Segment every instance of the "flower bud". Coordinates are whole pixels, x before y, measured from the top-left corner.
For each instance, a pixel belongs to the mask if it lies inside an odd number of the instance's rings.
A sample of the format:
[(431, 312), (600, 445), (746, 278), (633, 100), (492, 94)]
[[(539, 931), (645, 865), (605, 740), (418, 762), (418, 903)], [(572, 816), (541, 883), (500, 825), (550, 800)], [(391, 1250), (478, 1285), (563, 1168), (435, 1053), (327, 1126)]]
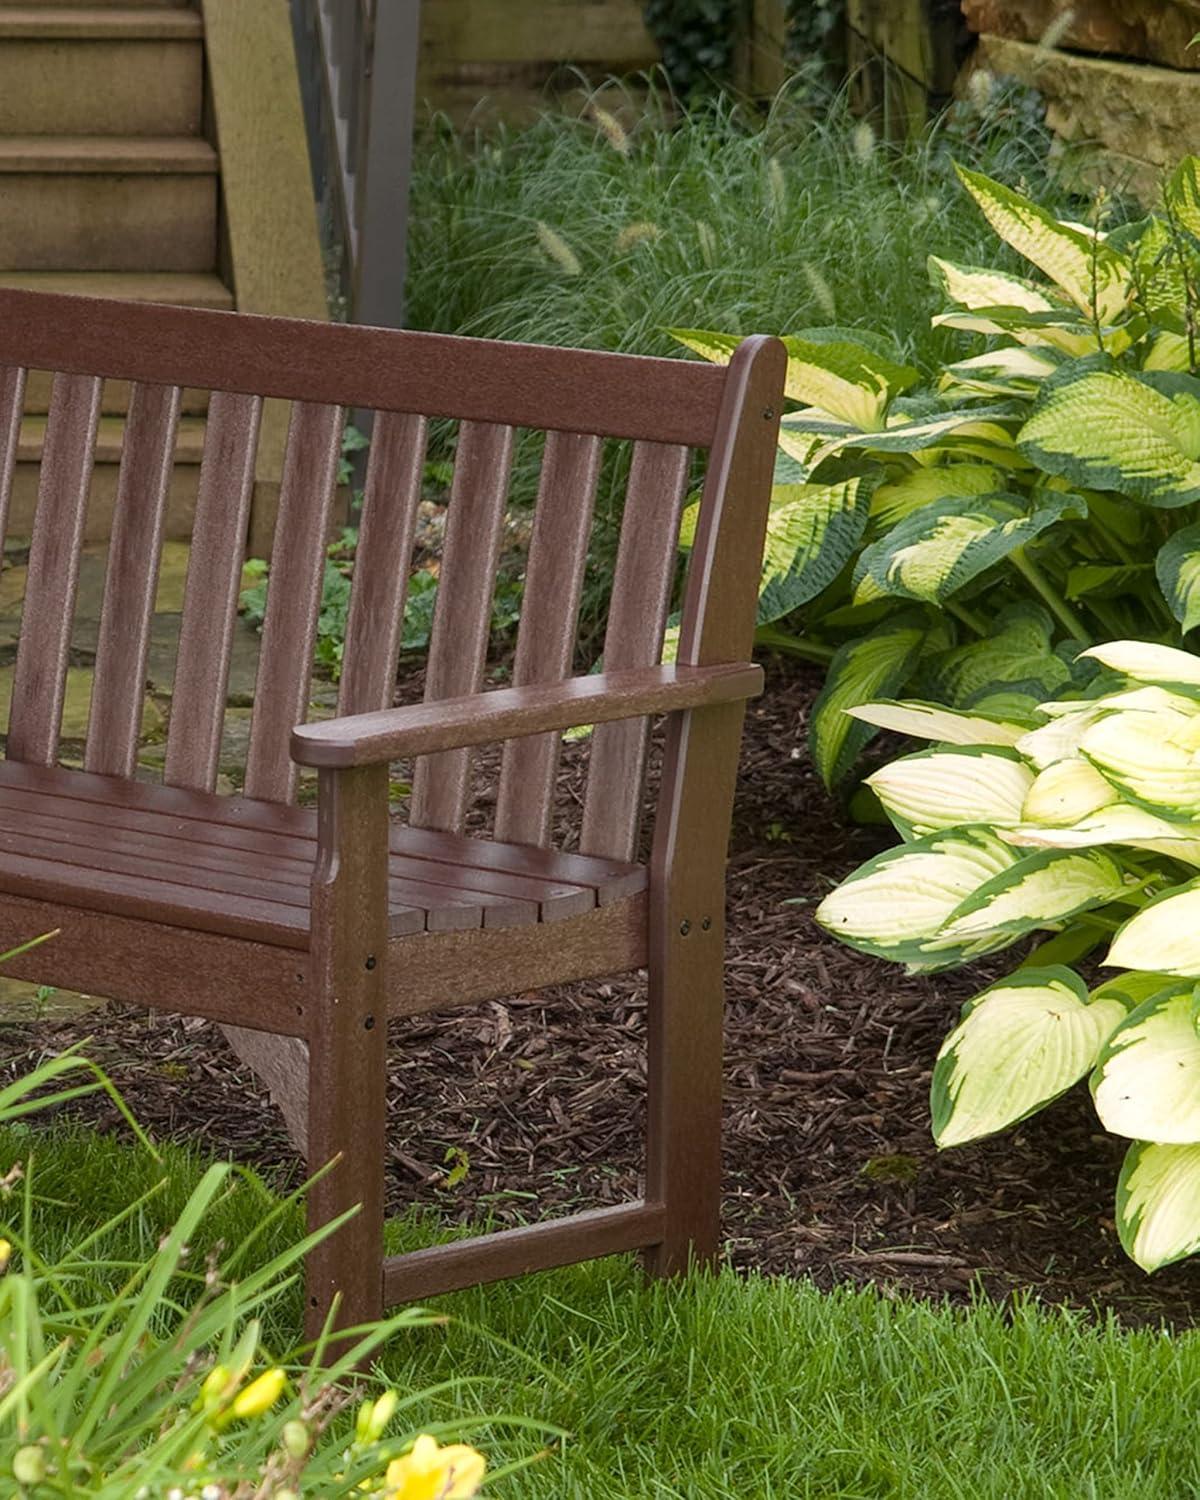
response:
[(45, 1456), (41, 1447), (36, 1445), (26, 1445), (17, 1450), (12, 1460), (12, 1473), (19, 1484), (26, 1486), (39, 1484), (46, 1476)]
[(275, 1405), (286, 1387), (287, 1379), (285, 1372), (279, 1368), (273, 1368), (257, 1378), (236, 1396), (230, 1408), (230, 1417), (234, 1419), (260, 1416)]
[(5, 1238), (0, 1238), (0, 1276), (7, 1270), (12, 1257), (13, 1249), (11, 1242)]
[(302, 1459), (308, 1452), (310, 1441), (309, 1433), (305, 1423), (299, 1420), (292, 1420), (284, 1424), (281, 1435), (283, 1446), (289, 1457), (296, 1460)]

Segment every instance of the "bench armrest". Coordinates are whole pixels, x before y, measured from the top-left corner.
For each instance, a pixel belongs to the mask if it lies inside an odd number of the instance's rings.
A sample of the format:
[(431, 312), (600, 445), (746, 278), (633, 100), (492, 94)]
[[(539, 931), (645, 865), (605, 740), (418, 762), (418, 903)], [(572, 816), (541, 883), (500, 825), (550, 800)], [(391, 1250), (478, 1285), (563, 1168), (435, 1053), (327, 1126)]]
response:
[(322, 768), (348, 768), (566, 729), (575, 726), (694, 708), (757, 696), (764, 685), (761, 667), (743, 663), (706, 666), (657, 666), (573, 678), (557, 682), (488, 691), (463, 697), (343, 717), (296, 727), (291, 736), (291, 758), (301, 765)]

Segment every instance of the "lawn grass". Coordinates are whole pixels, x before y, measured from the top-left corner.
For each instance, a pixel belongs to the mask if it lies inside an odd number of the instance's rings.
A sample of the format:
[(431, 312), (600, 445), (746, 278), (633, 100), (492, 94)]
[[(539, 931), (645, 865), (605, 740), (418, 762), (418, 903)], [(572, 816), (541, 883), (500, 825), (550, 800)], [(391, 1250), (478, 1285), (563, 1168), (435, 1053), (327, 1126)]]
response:
[[(724, 1273), (669, 1285), (646, 1285), (630, 1261), (617, 1259), (442, 1298), (447, 1325), (407, 1334), (386, 1351), (381, 1374), (406, 1392), (455, 1381), (420, 1412), (420, 1422), (454, 1421), (498, 1462), (537, 1451), (537, 1437), (488, 1422), (485, 1414), (521, 1414), (568, 1430), (566, 1446), (498, 1485), (496, 1495), (577, 1500), (885, 1500), (1014, 1500), (1018, 1497), (1177, 1500), (1200, 1489), (1194, 1410), (1200, 1391), (1200, 1339), (1150, 1330), (1122, 1331), (1110, 1322), (1029, 1305), (954, 1309), (847, 1288), (825, 1294), (804, 1283)], [(74, 1242), (162, 1174), (150, 1157), (95, 1134), (57, 1129), (45, 1136), (0, 1131), (0, 1173), (33, 1148), (38, 1247), (48, 1257)], [(104, 1248), (115, 1259), (135, 1259), (153, 1246), (200, 1175), (201, 1161), (193, 1153), (168, 1149), (166, 1190)], [(258, 1223), (272, 1200), (263, 1184), (247, 1180), (214, 1214), (192, 1256), (199, 1266), (209, 1239), (234, 1243)], [(299, 1298), (280, 1308), (273, 1337), (286, 1342)], [(410, 1244), (430, 1235), (411, 1222), (397, 1236)]]

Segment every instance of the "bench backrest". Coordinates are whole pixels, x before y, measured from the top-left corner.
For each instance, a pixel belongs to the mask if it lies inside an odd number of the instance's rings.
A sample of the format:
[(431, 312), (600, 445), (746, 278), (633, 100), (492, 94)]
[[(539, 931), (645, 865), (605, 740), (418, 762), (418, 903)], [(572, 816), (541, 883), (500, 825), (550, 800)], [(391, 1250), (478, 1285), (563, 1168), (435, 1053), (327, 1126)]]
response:
[[(166, 744), (164, 779), (173, 786), (211, 792), (216, 780), (263, 398), (292, 402), (244, 782), (246, 796), (287, 802), (297, 789), (287, 738), (308, 711), (314, 642), (345, 413), (360, 407), (375, 412), (338, 704), (340, 713), (376, 710), (392, 703), (401, 625), (430, 418), (457, 419), (458, 440), (425, 681), (429, 700), (472, 693), (484, 680), (492, 602), (516, 431), (525, 427), (546, 433), (515, 661), (515, 684), (558, 679), (570, 672), (597, 480), (606, 440), (633, 442), (604, 654), (609, 669), (659, 661), (677, 565), (678, 527), (693, 450), (712, 448), (687, 591), (680, 661), (713, 662), (747, 655), (782, 377), (783, 349), (773, 340), (748, 340), (730, 367), (14, 291), (0, 291), (0, 533), (6, 527), (27, 370), (54, 371), (11, 704), (7, 755), (38, 766), (55, 763), (103, 380), (133, 381), (113, 517), (84, 768), (117, 778), (134, 776), (145, 691), (147, 653), (182, 388), (211, 391)], [(635, 845), (647, 740), (645, 724), (601, 725), (593, 739), (581, 845), (587, 851), (628, 858)], [(533, 845), (549, 842), (558, 741), (552, 736), (506, 745), (495, 822), (496, 836)], [(427, 756), (415, 772), (410, 820), (417, 826), (461, 830), (468, 800), (468, 753)]]

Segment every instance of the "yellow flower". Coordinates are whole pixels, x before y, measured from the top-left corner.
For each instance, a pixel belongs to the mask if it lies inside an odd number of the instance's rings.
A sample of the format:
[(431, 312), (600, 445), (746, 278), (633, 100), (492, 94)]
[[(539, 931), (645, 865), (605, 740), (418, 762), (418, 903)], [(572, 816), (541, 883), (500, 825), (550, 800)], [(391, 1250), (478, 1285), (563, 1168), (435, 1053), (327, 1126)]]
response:
[(384, 1500), (466, 1500), (477, 1493), (485, 1472), (486, 1461), (482, 1454), (467, 1445), (439, 1446), (434, 1436), (423, 1434), (418, 1436), (410, 1453), (391, 1462), (386, 1473)]
[(0, 1276), (6, 1271), (11, 1260), (13, 1248), (11, 1242), (5, 1238), (0, 1238)]
[(234, 1398), (228, 1414), (233, 1419), (253, 1417), (261, 1415), (273, 1407), (283, 1393), (287, 1379), (285, 1372), (278, 1368), (273, 1368), (257, 1378)]

